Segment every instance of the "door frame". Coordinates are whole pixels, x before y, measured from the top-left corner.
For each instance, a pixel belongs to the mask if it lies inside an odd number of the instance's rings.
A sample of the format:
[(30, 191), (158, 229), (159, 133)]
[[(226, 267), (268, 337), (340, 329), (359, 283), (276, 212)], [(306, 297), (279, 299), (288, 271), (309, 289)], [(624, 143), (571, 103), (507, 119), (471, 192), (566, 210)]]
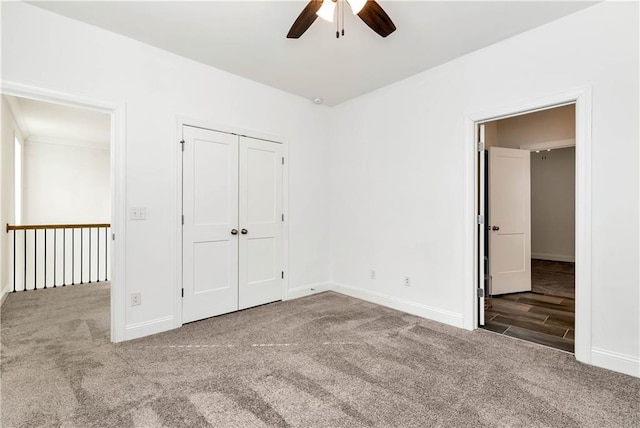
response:
[(478, 183), (478, 152), (475, 137), (478, 124), (562, 106), (569, 104), (576, 104), (575, 118), (576, 134), (575, 217), (576, 221), (575, 270), (576, 297), (575, 316), (575, 356), (577, 360), (586, 363), (591, 363), (592, 311), (591, 247), (592, 237), (591, 229), (592, 173), (591, 167), (592, 151), (591, 137), (592, 91), (590, 85), (534, 99), (519, 101), (466, 114), (464, 118), (465, 193), (464, 212), (467, 223), (465, 227), (465, 276), (463, 322), (464, 328), (471, 330), (478, 328), (477, 290), (478, 286), (478, 229), (477, 225)]
[(234, 127), (207, 120), (178, 115), (174, 118), (176, 123), (175, 140), (175, 156), (174, 167), (176, 208), (175, 213), (175, 237), (174, 260), (176, 260), (174, 296), (174, 328), (183, 326), (182, 289), (183, 258), (182, 251), (182, 206), (183, 202), (182, 161), (182, 148), (180, 142), (182, 138), (182, 126), (190, 126), (230, 134), (262, 140), (282, 145), (282, 156), (286, 159), (283, 166), (282, 197), (284, 219), (282, 234), (283, 268), (285, 272), (282, 289), (282, 300), (286, 300), (289, 286), (289, 163), (288, 142), (286, 138), (272, 135), (250, 129)]
[(126, 340), (126, 285), (125, 281), (126, 215), (126, 104), (117, 104), (44, 88), (2, 80), (0, 93), (25, 98), (56, 104), (97, 111), (110, 115), (110, 153), (111, 217), (111, 232), (117, 239), (112, 238), (111, 251), (110, 324), (111, 342), (117, 343)]

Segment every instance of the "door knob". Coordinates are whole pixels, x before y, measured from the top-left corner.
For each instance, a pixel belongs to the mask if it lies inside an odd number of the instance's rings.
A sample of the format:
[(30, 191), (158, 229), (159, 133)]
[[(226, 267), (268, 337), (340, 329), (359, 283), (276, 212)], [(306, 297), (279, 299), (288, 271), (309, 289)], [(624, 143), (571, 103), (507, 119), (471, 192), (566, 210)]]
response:
[(238, 230), (236, 229), (232, 229), (231, 232), (232, 235), (236, 235), (238, 234)]
[(241, 230), (241, 234), (246, 235), (248, 232), (248, 230), (244, 228), (242, 229)]
[(492, 230), (495, 231), (497, 231), (501, 228), (498, 226), (492, 226)]

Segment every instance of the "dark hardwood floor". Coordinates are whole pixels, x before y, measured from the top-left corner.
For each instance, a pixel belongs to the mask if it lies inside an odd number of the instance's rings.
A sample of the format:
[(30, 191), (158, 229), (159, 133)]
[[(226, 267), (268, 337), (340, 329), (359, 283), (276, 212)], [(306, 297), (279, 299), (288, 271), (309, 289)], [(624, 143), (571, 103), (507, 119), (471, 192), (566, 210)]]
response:
[(547, 295), (558, 296), (575, 299), (575, 263), (532, 259), (531, 271), (532, 290), (533, 292)]
[(529, 292), (524, 292), (491, 297), (488, 301), (485, 311), (485, 324), (484, 328), (495, 332), (552, 347), (574, 353), (575, 299)]
[(573, 353), (574, 349), (575, 309), (575, 263), (539, 260), (532, 259), (532, 292), (517, 293), (495, 296), (486, 299), (485, 316), (485, 324), (483, 328), (502, 334), (541, 344)]

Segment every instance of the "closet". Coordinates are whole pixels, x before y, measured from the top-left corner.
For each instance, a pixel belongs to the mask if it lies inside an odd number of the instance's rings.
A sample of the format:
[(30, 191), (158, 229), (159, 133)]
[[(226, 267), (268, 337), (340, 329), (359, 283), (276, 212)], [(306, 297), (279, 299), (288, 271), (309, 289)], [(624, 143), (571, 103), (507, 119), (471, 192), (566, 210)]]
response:
[(183, 125), (182, 180), (183, 217), (182, 238), (183, 323), (189, 322), (279, 300), (283, 294), (283, 168), (282, 145), (274, 142)]

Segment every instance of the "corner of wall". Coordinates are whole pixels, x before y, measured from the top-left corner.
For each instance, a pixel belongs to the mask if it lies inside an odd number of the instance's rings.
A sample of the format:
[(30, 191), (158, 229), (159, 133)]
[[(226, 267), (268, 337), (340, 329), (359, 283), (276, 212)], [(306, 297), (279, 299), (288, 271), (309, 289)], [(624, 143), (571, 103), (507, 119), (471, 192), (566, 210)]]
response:
[(381, 293), (353, 286), (332, 282), (329, 286), (329, 290), (397, 310), (427, 319), (443, 323), (454, 327), (463, 328), (463, 315), (461, 314), (403, 299)]
[(299, 298), (309, 296), (330, 290), (330, 282), (318, 282), (320, 283), (309, 284), (291, 289), (288, 290), (285, 299), (285, 301)]
[[(0, 227), (4, 227), (4, 225), (14, 223), (14, 141), (15, 137), (22, 139), (21, 133), (9, 104), (4, 97), (1, 97), (1, 122), (2, 122), (0, 139), (0, 162), (2, 174), (0, 174)], [(2, 230), (0, 240), (0, 292), (2, 295), (2, 303), (9, 293), (12, 278), (9, 274), (9, 234)]]
[(8, 288), (8, 286), (3, 285), (1, 289), (0, 287), (0, 307), (2, 307), (2, 306), (6, 300), (10, 292)]
[(171, 330), (175, 328), (174, 322), (174, 318), (172, 315), (163, 317), (142, 322), (128, 325), (125, 328), (125, 335), (124, 340), (131, 340)]

